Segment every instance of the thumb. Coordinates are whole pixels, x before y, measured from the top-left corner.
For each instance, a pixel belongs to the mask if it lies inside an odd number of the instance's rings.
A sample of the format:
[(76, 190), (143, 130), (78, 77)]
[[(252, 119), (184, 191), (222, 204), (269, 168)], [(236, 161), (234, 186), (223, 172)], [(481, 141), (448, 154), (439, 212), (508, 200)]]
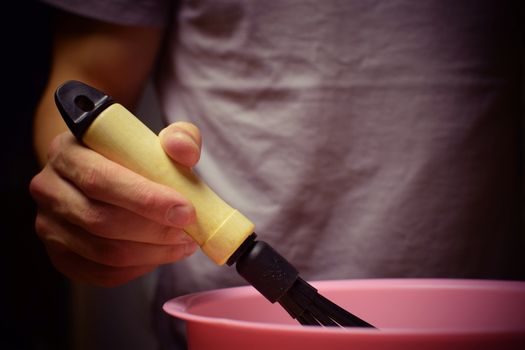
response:
[(175, 122), (162, 130), (159, 134), (159, 138), (164, 151), (176, 162), (187, 167), (192, 167), (196, 165), (200, 157), (202, 141), (199, 129), (193, 124), (186, 122)]

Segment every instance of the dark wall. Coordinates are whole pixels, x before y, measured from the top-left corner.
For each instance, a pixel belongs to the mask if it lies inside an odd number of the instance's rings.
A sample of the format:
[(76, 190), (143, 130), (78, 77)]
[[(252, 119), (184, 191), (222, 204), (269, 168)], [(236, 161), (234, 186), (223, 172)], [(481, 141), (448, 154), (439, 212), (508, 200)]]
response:
[(46, 7), (36, 1), (14, 1), (2, 9), (2, 81), (2, 125), (1, 150), (2, 170), (0, 174), (1, 194), (0, 216), (2, 296), (0, 313), (1, 323), (0, 349), (69, 349), (69, 286), (65, 278), (54, 270), (41, 243), (34, 232), (35, 207), (28, 192), (29, 181), (38, 170), (33, 153), (31, 137), (31, 120), (39, 95), (45, 84), (50, 56), (50, 13)]

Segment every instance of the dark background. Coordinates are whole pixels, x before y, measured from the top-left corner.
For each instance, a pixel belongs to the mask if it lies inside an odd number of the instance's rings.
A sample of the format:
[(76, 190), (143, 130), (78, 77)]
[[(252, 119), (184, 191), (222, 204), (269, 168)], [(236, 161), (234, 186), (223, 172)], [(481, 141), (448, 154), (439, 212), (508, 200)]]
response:
[(66, 279), (54, 270), (47, 256), (43, 245), (34, 233), (35, 208), (28, 191), (29, 181), (38, 170), (32, 147), (31, 124), (33, 112), (46, 81), (50, 54), (51, 18), (48, 8), (34, 0), (10, 2), (2, 7), (1, 35), (2, 55), (2, 122), (1, 152), (2, 156), (0, 221), (1, 249), (2, 302), (0, 310), (1, 324), (0, 349), (70, 349), (70, 288)]

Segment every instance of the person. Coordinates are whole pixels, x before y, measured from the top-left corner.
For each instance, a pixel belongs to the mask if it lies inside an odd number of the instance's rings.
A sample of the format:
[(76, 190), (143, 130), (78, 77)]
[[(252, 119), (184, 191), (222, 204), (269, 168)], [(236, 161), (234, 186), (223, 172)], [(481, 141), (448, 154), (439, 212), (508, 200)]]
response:
[[(162, 110), (168, 125), (158, 135), (167, 154), (176, 161), (195, 170), (224, 200), (256, 222), (258, 234), (281, 252), (308, 280), (357, 278), (428, 277), (520, 279), (524, 277), (522, 215), (523, 165), (520, 130), (520, 38), (515, 29), (519, 13), (516, 2), (422, 1), (253, 1), (247, 0), (172, 2), (150, 0), (113, 2), (45, 0), (59, 9), (53, 49), (52, 72), (34, 119), (34, 145), (43, 168), (29, 186), (38, 207), (35, 227), (56, 267), (72, 279), (107, 286), (118, 286), (162, 265), (159, 291), (166, 298), (195, 291), (244, 284), (235, 273), (208, 260), (182, 230), (196, 218), (191, 202), (173, 189), (154, 183), (106, 159), (76, 142), (61, 120), (51, 97), (57, 86), (70, 78), (86, 82), (133, 110), (148, 77), (153, 75)], [(175, 342), (177, 329), (164, 331), (163, 344)]]

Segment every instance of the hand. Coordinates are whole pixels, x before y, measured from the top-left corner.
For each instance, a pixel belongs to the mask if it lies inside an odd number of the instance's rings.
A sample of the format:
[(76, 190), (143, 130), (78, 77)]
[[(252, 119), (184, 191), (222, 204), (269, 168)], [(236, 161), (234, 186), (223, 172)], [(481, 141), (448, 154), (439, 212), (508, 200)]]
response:
[[(189, 201), (184, 198), (173, 189), (150, 181), (79, 144), (70, 133), (59, 134), (53, 141), (48, 152), (48, 161), (43, 170), (31, 180), (30, 191), (37, 205), (36, 232), (45, 245), (48, 253), (55, 267), (71, 279), (103, 286), (115, 286), (131, 280), (154, 269), (159, 265), (180, 260), (195, 252), (197, 245), (182, 229), (195, 221), (195, 210)], [(200, 156), (201, 138), (198, 130), (194, 125), (179, 121), (162, 130), (159, 136), (166, 153), (174, 160), (187, 167), (195, 166)]]

